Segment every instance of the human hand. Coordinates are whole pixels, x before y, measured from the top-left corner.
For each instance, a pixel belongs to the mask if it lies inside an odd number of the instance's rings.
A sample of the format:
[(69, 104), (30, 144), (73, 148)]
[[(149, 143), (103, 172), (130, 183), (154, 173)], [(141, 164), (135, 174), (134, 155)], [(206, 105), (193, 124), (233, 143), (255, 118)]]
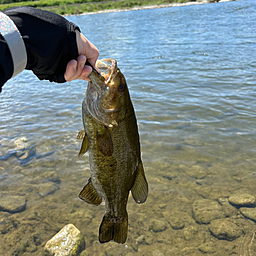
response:
[(70, 60), (67, 65), (66, 70), (64, 77), (66, 81), (71, 81), (77, 79), (81, 79), (86, 81), (90, 81), (89, 76), (89, 75), (92, 71), (91, 67), (87, 65), (85, 65), (86, 60), (88, 60), (94, 67), (96, 62), (99, 55), (99, 52), (97, 48), (82, 34), (77, 30), (76, 31), (76, 38), (79, 56), (78, 56), (77, 60)]
[(47, 80), (60, 83), (77, 79), (89, 80), (88, 76), (92, 70), (90, 66), (84, 66), (86, 59), (94, 66), (99, 55), (98, 49), (83, 36), (79, 31), (79, 27), (58, 14), (30, 7), (17, 7), (4, 10), (4, 13), (12, 19), (23, 38), (24, 43), (26, 47), (28, 62), (27, 60), (26, 70), (32, 70), (35, 75), (41, 80)]

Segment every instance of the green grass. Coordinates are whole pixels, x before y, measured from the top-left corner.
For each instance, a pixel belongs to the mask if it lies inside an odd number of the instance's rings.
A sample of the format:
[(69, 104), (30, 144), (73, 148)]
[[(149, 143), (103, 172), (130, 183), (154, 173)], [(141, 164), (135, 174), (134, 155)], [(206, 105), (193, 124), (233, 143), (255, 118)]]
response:
[(57, 6), (67, 5), (76, 4), (80, 4), (89, 2), (90, 3), (95, 2), (99, 2), (102, 0), (38, 0), (36, 1), (27, 1), (15, 2), (4, 4), (0, 4), (0, 10), (6, 9), (11, 7), (24, 6), (28, 6), (40, 8), (42, 7)]
[[(115, 9), (122, 9), (135, 7), (139, 7), (149, 5), (155, 5), (172, 3), (177, 2), (188, 2), (189, 0), (125, 0), (111, 1), (89, 0), (39, 0), (37, 1), (27, 1), (19, 2), (4, 4), (0, 4), (0, 11), (11, 7), (24, 6), (29, 6), (51, 11), (62, 15), (67, 14), (79, 14), (87, 12), (94, 12), (102, 10)], [(10, 0), (1, 0), (4, 1), (12, 1)], [(18, 1), (20, 0), (15, 0)]]

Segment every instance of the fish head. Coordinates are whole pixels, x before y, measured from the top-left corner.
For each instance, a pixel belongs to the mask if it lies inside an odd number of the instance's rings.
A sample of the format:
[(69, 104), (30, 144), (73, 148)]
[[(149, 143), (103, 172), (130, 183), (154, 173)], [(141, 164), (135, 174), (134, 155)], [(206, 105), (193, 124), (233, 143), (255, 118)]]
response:
[(86, 104), (90, 114), (94, 118), (101, 123), (109, 127), (117, 126), (119, 122), (120, 122), (124, 119), (127, 112), (128, 105), (131, 104), (129, 93), (125, 78), (117, 66), (117, 63), (115, 59), (103, 59), (97, 61), (96, 66), (97, 70), (99, 70), (100, 74), (93, 70), (89, 76), (91, 80), (88, 84), (86, 99)]

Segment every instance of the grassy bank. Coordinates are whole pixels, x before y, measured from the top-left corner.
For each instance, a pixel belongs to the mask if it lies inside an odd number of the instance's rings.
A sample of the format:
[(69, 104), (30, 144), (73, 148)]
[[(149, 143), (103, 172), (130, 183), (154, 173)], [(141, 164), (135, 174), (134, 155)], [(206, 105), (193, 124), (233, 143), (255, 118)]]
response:
[[(188, 0), (114, 0), (110, 1), (88, 0), (40, 0), (38, 1), (28, 1), (12, 3), (4, 4), (0, 4), (0, 11), (11, 7), (22, 6), (29, 6), (38, 8), (46, 10), (49, 10), (62, 15), (67, 14), (79, 14), (87, 12), (95, 12), (103, 10), (114, 9), (123, 9), (135, 7), (139, 7), (151, 5), (155, 5), (175, 3), (185, 3), (190, 1)], [(192, 1), (194, 0), (189, 0)]]

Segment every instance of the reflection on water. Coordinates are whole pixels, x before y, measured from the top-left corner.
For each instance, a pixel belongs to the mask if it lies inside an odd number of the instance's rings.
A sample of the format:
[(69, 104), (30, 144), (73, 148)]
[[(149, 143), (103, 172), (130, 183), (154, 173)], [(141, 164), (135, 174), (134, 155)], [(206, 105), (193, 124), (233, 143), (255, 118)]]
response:
[[(138, 120), (142, 149), (142, 156), (150, 190), (146, 204), (137, 205), (130, 199), (128, 203), (129, 231), (126, 246), (113, 243), (100, 245), (98, 241), (98, 225), (104, 212), (104, 206), (94, 207), (78, 200), (78, 194), (90, 176), (88, 156), (77, 158), (81, 142), (76, 140), (77, 132), (82, 129), (81, 106), (87, 84), (81, 81), (75, 81), (68, 84), (55, 84), (37, 80), (30, 72), (26, 71), (9, 81), (4, 87), (0, 97), (0, 238), (0, 255), (41, 255), (46, 242), (66, 224), (73, 223), (85, 236), (86, 250), (90, 255), (256, 255), (254, 201), (256, 196), (255, 147), (256, 134), (255, 121), (255, 60), (256, 54), (255, 25), (256, 21), (255, 4), (253, 0), (235, 2), (124, 12), (69, 17), (70, 20), (78, 24), (84, 33), (100, 50), (101, 58), (109, 57), (117, 59), (120, 68), (126, 77)], [(15, 206), (5, 204), (15, 198)], [(23, 212), (9, 213), (18, 209), (19, 205)]]

